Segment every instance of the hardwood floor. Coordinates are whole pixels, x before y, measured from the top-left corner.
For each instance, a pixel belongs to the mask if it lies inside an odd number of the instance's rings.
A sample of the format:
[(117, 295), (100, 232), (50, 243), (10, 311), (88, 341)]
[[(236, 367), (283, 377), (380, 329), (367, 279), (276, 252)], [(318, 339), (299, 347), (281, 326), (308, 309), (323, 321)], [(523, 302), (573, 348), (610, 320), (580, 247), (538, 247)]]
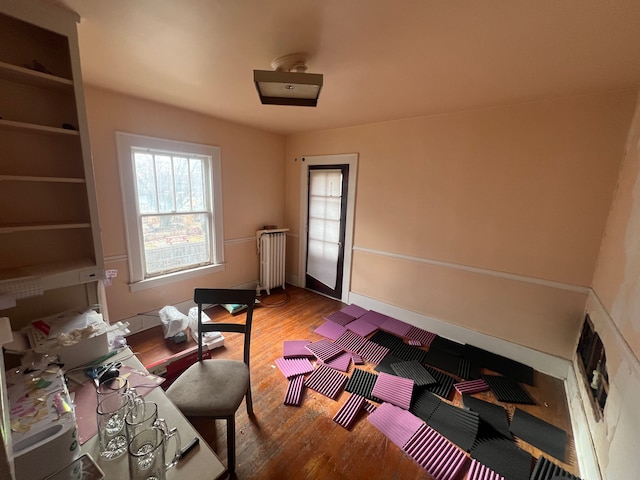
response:
[[(350, 394), (343, 391), (335, 401), (309, 389), (305, 389), (301, 407), (284, 406), (283, 402), (288, 383), (275, 364), (275, 358), (282, 357), (283, 340), (321, 340), (313, 331), (324, 322), (324, 317), (344, 307), (342, 303), (296, 287), (289, 287), (284, 291), (277, 289), (268, 297), (262, 297), (263, 306), (255, 310), (252, 338), (251, 367), (255, 420), (250, 422), (243, 404), (236, 415), (237, 459), (237, 479), (388, 479), (431, 478), (418, 464), (404, 453), (361, 415), (349, 432), (331, 419)], [(517, 405), (522, 409), (568, 432), (566, 463), (561, 463), (549, 456), (545, 456), (574, 475), (579, 475), (573, 444), (570, 420), (562, 381), (535, 372), (535, 387), (522, 385), (537, 405)], [(178, 345), (163, 339), (162, 330), (158, 327), (130, 336), (127, 341), (143, 363), (147, 365), (195, 345), (192, 341)], [(224, 423), (193, 421), (194, 425), (226, 464), (226, 440)], [(211, 351), (213, 358), (241, 358), (241, 337), (226, 333), (225, 346)], [(474, 395), (484, 400), (503, 405), (512, 415), (516, 405), (499, 403), (489, 391)], [(219, 306), (208, 310), (209, 316), (230, 318), (228, 313)], [(518, 445), (537, 458), (542, 452), (518, 439)], [(449, 402), (461, 406), (461, 397), (456, 393)], [(372, 370), (372, 364), (363, 368)]]

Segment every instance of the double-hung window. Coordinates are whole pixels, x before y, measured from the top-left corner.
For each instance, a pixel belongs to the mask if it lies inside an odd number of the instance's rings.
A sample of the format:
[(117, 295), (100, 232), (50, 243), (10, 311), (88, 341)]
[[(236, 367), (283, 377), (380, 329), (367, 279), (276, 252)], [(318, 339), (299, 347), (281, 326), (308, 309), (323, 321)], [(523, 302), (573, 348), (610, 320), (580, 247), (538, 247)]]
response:
[(130, 287), (133, 291), (165, 284), (223, 268), (223, 252), (220, 149), (215, 147), (116, 132), (123, 195), (130, 273)]

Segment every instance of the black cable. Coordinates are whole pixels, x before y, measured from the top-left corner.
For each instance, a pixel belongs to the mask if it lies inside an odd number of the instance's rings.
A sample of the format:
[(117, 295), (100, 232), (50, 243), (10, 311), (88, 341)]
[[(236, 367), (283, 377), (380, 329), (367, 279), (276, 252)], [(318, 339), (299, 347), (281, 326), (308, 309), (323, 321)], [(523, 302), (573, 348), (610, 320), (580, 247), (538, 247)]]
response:
[[(291, 295), (287, 292), (283, 292), (279, 295), (285, 295), (284, 299), (277, 302), (271, 303), (265, 303), (264, 300), (260, 300), (260, 304), (259, 305), (266, 308), (274, 308), (283, 306), (287, 304), (291, 299)], [(270, 295), (266, 298), (269, 298), (273, 295)]]

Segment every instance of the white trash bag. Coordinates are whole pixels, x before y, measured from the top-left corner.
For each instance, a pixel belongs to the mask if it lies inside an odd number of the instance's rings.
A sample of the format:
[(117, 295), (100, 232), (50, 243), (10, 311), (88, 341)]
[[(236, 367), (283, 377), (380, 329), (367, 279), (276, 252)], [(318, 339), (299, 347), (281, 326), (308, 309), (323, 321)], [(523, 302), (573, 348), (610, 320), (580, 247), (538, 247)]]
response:
[(180, 312), (175, 306), (164, 306), (159, 312), (159, 314), (164, 333), (164, 338), (171, 338), (187, 328), (189, 321), (189, 317)]
[[(198, 340), (198, 306), (191, 308), (188, 313), (188, 325), (193, 339), (197, 342)], [(208, 343), (212, 341), (217, 339), (224, 338), (220, 332), (205, 332), (203, 335), (204, 343)], [(211, 319), (207, 315), (203, 310), (202, 315), (202, 323), (212, 323)]]

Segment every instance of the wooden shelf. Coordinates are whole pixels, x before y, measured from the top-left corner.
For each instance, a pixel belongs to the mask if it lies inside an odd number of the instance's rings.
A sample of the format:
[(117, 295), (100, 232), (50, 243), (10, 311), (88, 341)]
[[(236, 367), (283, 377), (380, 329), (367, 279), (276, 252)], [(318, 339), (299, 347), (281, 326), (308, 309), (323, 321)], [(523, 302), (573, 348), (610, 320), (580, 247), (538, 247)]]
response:
[(103, 274), (103, 269), (97, 265), (94, 260), (87, 258), (78, 258), (64, 261), (6, 269), (0, 269), (0, 285), (15, 282), (39, 281), (40, 287), (44, 290), (51, 288), (58, 288), (67, 286), (76, 285), (85, 281), (93, 281), (94, 277), (101, 278)]
[(82, 184), (87, 182), (84, 178), (58, 177), (38, 176), (5, 175), (0, 175), (0, 181), (27, 182), (59, 183), (67, 183)]
[(0, 61), (0, 78), (12, 81), (38, 86), (50, 87), (73, 88), (73, 81), (68, 79), (45, 73)]
[(11, 233), (33, 231), (42, 231), (57, 230), (76, 229), (91, 228), (91, 222), (76, 222), (74, 223), (45, 223), (23, 224), (0, 225), (0, 233)]
[(71, 136), (79, 136), (79, 132), (77, 130), (73, 130), (43, 125), (0, 119), (0, 128), (6, 128), (24, 130), (30, 130), (35, 132)]

